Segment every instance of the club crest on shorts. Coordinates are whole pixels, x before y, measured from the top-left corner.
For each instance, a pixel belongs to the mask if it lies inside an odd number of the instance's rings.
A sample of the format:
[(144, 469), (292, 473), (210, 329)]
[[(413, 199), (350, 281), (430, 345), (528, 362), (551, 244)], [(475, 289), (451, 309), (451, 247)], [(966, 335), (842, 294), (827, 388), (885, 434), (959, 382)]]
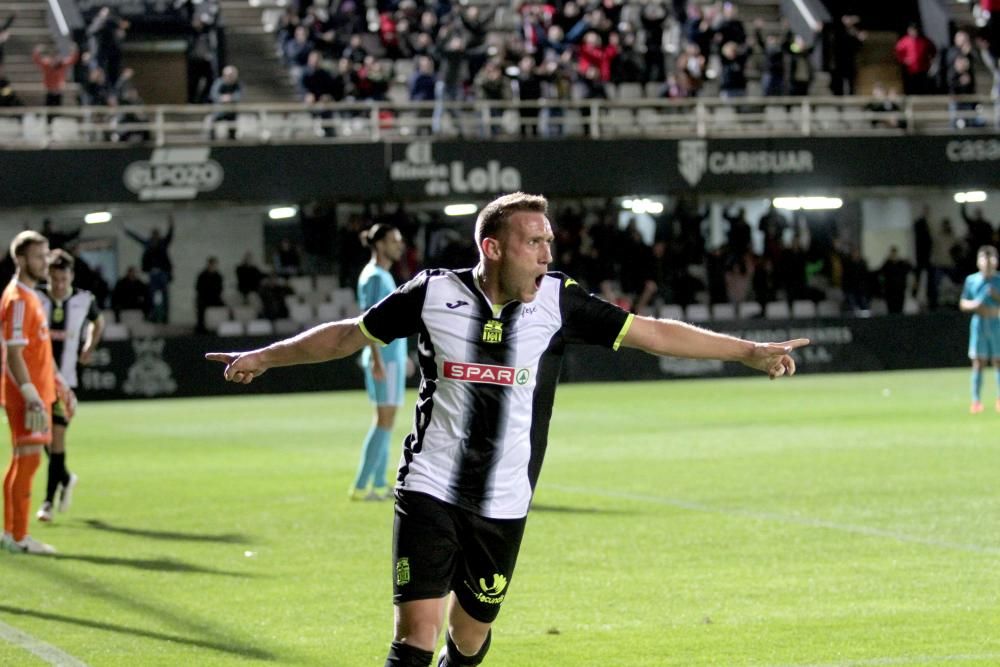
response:
[(503, 325), (501, 321), (493, 319), (486, 321), (483, 329), (482, 338), (483, 342), (496, 344), (502, 342), (503, 330)]
[(408, 584), (411, 579), (409, 562), (407, 557), (400, 557), (396, 563), (396, 583), (400, 586)]

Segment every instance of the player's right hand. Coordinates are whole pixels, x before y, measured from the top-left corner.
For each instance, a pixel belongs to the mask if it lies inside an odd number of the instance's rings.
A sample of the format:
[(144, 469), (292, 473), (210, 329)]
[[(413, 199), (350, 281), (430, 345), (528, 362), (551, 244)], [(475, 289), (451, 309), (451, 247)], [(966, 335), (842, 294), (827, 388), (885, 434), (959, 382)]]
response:
[(245, 384), (249, 384), (252, 380), (261, 375), (268, 369), (260, 362), (259, 355), (253, 352), (232, 352), (228, 353), (212, 352), (205, 355), (206, 360), (220, 362), (226, 364), (224, 376), (227, 381)]

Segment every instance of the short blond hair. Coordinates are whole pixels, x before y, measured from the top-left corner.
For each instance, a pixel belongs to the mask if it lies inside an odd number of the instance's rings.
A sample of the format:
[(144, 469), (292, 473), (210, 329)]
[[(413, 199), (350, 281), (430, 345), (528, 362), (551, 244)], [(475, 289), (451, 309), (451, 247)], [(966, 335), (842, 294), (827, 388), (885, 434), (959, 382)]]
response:
[(11, 243), (10, 248), (10, 254), (13, 259), (26, 255), (31, 246), (37, 244), (48, 244), (47, 238), (38, 232), (31, 230), (26, 230), (17, 234)]
[(503, 230), (504, 225), (511, 215), (518, 212), (536, 212), (547, 216), (548, 206), (547, 199), (540, 195), (533, 195), (520, 192), (516, 192), (499, 197), (488, 204), (480, 211), (477, 218), (475, 230), (475, 238), (477, 246), (481, 246), (483, 238), (496, 238)]

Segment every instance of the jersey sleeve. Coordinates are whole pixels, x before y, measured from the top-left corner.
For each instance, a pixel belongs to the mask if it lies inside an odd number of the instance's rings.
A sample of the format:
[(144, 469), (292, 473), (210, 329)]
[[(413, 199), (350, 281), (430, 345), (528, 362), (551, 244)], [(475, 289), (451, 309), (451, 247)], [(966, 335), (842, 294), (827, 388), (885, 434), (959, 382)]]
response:
[(972, 300), (978, 298), (975, 293), (974, 282), (975, 275), (966, 277), (961, 296), (961, 299)]
[(363, 333), (370, 339), (383, 345), (395, 339), (408, 337), (418, 333), (429, 275), (425, 272), (422, 273), (400, 286), (367, 310), (359, 321)]
[(560, 306), (563, 322), (563, 334), (567, 342), (593, 344), (617, 350), (629, 329), (634, 316), (615, 305), (588, 293), (572, 278), (559, 274), (561, 282), (560, 291)]
[(358, 289), (359, 297), (359, 306), (363, 311), (377, 304), (384, 296), (380, 281), (376, 273), (369, 273), (365, 281), (360, 284)]
[(25, 332), (29, 330), (24, 319), (30, 315), (27, 312), (26, 303), (22, 298), (7, 300), (2, 314), (3, 324), (3, 334), (5, 342), (9, 346), (26, 346), (28, 342)]

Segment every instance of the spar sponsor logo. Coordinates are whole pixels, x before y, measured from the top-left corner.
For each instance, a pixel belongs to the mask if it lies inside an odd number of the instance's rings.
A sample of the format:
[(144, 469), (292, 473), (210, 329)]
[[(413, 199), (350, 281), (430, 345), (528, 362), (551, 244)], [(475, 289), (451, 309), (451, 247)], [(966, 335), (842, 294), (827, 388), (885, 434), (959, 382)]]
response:
[(521, 189), (522, 179), (520, 171), (514, 167), (504, 166), (497, 160), (489, 160), (484, 164), (473, 165), (463, 160), (453, 160), (447, 163), (439, 163), (434, 160), (431, 142), (413, 142), (406, 146), (404, 160), (391, 162), (390, 167), (390, 180), (399, 182), (412, 181), (425, 181), (425, 193), (431, 195), (466, 194), (513, 192)]
[(678, 142), (678, 171), (687, 183), (693, 187), (698, 184), (706, 173), (716, 175), (741, 174), (811, 173), (814, 171), (814, 158), (811, 150), (759, 151), (711, 151), (706, 140), (683, 140)]
[(445, 378), (459, 381), (468, 382), (504, 385), (526, 385), (530, 379), (530, 370), (526, 368), (518, 368), (495, 365), (445, 361), (443, 369)]
[(131, 191), (139, 195), (140, 201), (167, 200), (191, 200), (196, 198), (199, 193), (213, 191), (221, 185), (224, 175), (223, 167), (217, 162), (209, 158), (210, 147), (195, 147), (193, 148), (163, 148), (155, 149), (149, 161), (133, 162), (126, 167), (123, 177), (125, 186)]

